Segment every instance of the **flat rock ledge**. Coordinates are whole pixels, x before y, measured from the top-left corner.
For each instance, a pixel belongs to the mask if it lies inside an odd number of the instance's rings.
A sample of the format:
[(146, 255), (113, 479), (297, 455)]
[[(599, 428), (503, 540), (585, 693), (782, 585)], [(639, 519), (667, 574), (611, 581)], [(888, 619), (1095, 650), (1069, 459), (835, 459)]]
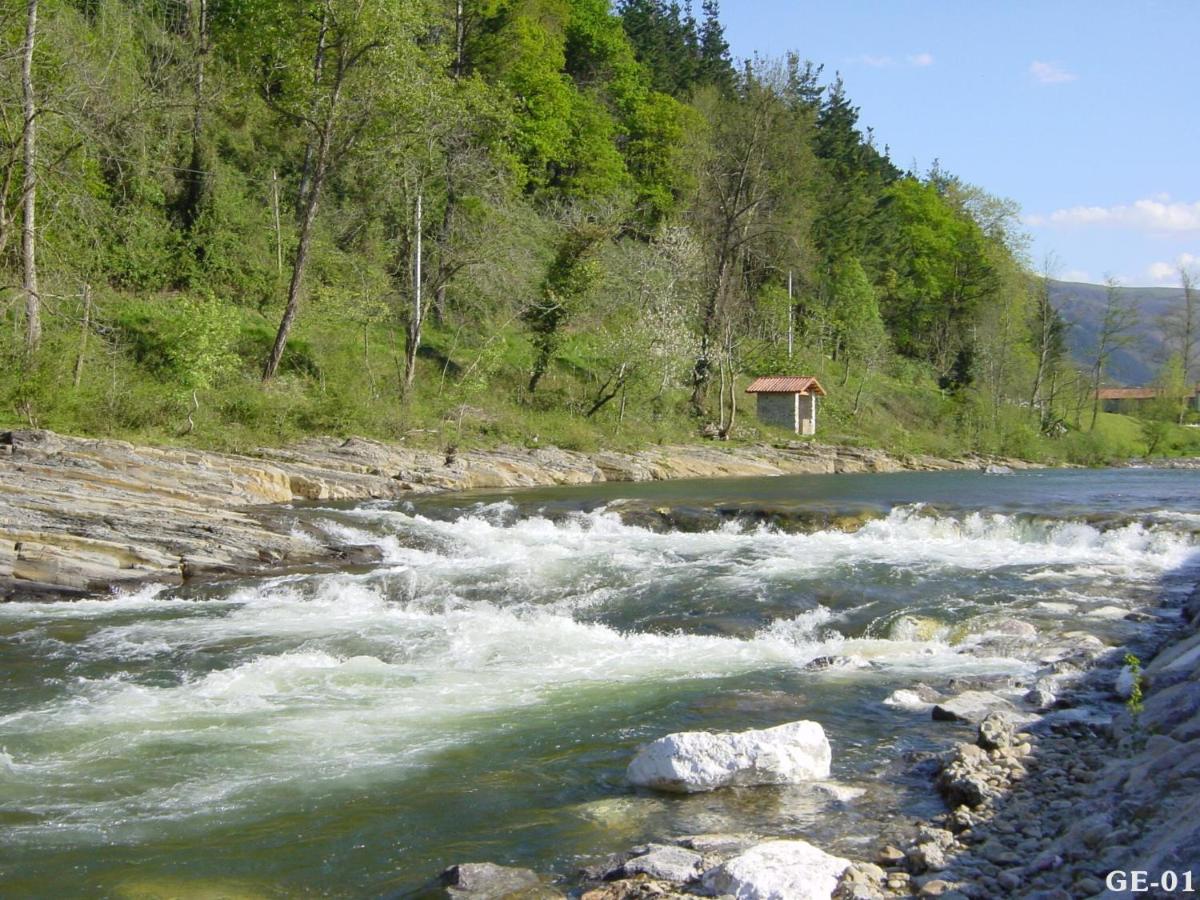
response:
[[(920, 456), (897, 458), (879, 451), (799, 442), (789, 445), (655, 447), (636, 453), (576, 453), (553, 448), (462, 451), (449, 460), (441, 453), (357, 438), (313, 438), (283, 449), (262, 449), (248, 455), (138, 446), (122, 441), (66, 437), (42, 429), (0, 432), (0, 600), (86, 594), (144, 581), (176, 583), (192, 578), (289, 570), (310, 565), (370, 561), (375, 549), (334, 543), (329, 536), (308, 528), (279, 506), (297, 501), (400, 499), (418, 492), (680, 478), (981, 468), (994, 461), (973, 457), (951, 460)], [(1028, 465), (1006, 459), (1011, 467)]]

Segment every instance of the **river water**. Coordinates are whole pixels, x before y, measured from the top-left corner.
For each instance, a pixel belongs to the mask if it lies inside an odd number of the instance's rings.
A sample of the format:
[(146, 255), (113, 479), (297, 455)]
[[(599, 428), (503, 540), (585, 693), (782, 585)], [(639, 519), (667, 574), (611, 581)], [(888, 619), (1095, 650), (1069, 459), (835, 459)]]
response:
[[(718, 829), (801, 835), (832, 851), (865, 853), (890, 826), (941, 808), (909, 761), (967, 732), (883, 701), (897, 688), (1005, 675), (1014, 685), (1077, 648), (1086, 634), (1113, 645), (1142, 627), (1123, 618), (1131, 610), (1169, 607), (1200, 575), (1200, 476), (1193, 472), (1132, 470), (815, 476), (559, 488), (296, 510), (297, 519), (338, 538), (380, 546), (383, 562), (371, 567), (179, 588), (151, 586), (109, 599), (0, 605), (0, 892), (7, 896), (376, 896), (413, 891), (454, 862), (490, 860), (568, 876), (582, 863), (648, 838)], [(834, 749), (832, 783), (669, 797), (631, 790), (622, 774), (638, 744), (676, 730), (764, 727), (804, 718), (823, 723)], [(809, 666), (820, 657), (838, 657), (838, 666)]]

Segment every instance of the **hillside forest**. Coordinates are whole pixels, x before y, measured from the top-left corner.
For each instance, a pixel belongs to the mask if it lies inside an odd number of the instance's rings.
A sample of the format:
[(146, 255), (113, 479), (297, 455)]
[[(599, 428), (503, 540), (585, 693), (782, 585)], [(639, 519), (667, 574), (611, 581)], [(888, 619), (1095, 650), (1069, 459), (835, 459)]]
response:
[(585, 448), (708, 439), (738, 441), (795, 439), (757, 423), (742, 390), (755, 374), (817, 374), (829, 392), (817, 439), (951, 455), (970, 450), (1085, 462), (1149, 453), (1196, 452), (1200, 439), (1184, 400), (1200, 374), (1192, 273), (1156, 318), (1158, 400), (1133, 417), (1103, 412), (1093, 394), (1135, 336), (1139, 310), (1117, 283), (1101, 289), (1084, 339), (1052, 299), (1053, 262), (1031, 260), (1016, 206), (941, 169), (903, 171), (859, 116), (839, 76), (797, 54), (733, 60), (715, 0), (693, 7), (668, 0), (264, 0), (2, 0), (0, 55), (0, 424), (246, 450), (315, 433), (363, 435), (443, 448), (508, 443)]

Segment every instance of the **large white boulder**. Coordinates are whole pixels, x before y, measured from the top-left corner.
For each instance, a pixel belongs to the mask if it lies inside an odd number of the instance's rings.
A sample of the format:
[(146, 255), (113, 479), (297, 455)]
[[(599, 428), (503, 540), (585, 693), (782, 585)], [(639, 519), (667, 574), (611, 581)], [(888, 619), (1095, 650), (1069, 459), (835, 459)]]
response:
[(702, 885), (714, 895), (731, 895), (741, 900), (828, 900), (836, 888), (840, 876), (850, 864), (849, 860), (833, 856), (802, 840), (777, 840), (759, 844), (705, 873)]
[(831, 748), (821, 725), (811, 721), (797, 721), (772, 728), (734, 733), (684, 732), (670, 734), (643, 747), (628, 767), (627, 777), (632, 784), (661, 790), (685, 793), (705, 791), (722, 787), (793, 783), (828, 778), (830, 774)]

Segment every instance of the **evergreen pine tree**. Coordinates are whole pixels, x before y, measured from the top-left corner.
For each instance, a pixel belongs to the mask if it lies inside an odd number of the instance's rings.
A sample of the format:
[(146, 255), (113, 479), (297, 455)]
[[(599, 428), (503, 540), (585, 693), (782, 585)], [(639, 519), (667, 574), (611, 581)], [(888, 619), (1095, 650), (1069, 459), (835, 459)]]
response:
[(719, 19), (719, 0), (704, 0), (702, 7), (703, 17), (699, 37), (699, 81), (726, 90), (731, 89), (734, 83), (734, 70), (731, 59), (728, 43), (724, 35), (724, 28)]

